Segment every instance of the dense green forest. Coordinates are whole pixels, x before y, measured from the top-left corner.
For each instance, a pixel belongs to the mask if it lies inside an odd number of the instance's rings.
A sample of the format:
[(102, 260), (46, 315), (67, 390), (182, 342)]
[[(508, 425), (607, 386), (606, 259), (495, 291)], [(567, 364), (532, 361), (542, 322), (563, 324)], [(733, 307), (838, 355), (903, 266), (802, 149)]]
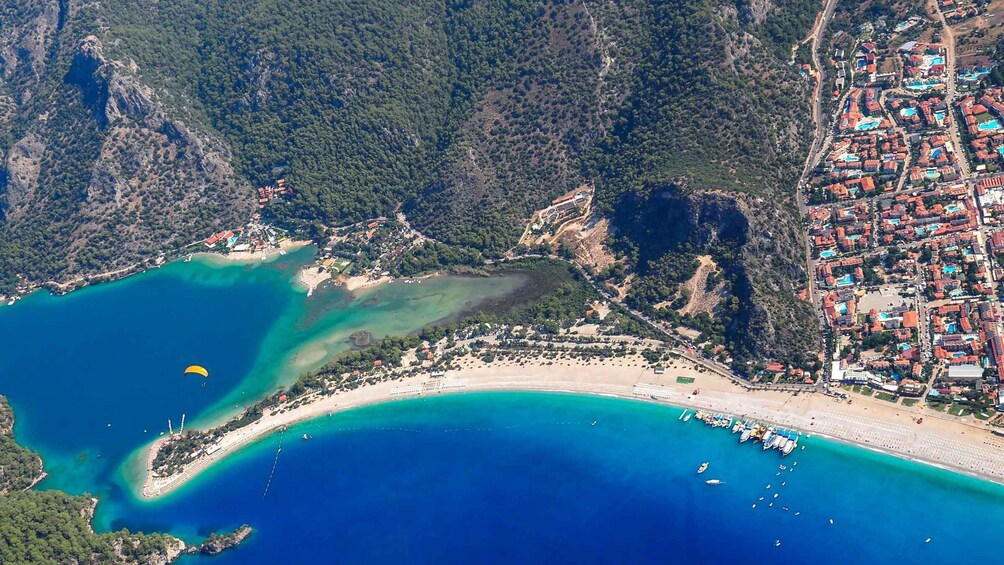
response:
[[(76, 563), (141, 563), (166, 553), (166, 547), (175, 541), (168, 536), (160, 535), (132, 534), (125, 530), (113, 533), (95, 534), (90, 525), (91, 498), (73, 497), (58, 491), (25, 491), (0, 496), (0, 562), (13, 564)], [(116, 546), (121, 546), (121, 552), (116, 552)]]
[(0, 494), (27, 489), (42, 474), (42, 463), (38, 454), (16, 443), (13, 436), (14, 414), (6, 398), (0, 395), (0, 467), (3, 471), (0, 475)]

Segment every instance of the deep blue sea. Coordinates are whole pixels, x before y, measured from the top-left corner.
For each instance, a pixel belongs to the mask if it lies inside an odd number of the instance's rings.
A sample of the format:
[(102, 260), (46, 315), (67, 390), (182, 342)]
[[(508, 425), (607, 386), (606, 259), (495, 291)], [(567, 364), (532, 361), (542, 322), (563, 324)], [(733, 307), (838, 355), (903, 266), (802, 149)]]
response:
[[(247, 523), (257, 530), (239, 549), (214, 558), (187, 558), (186, 563), (442, 563), (447, 562), (550, 563), (669, 562), (692, 563), (939, 563), (998, 559), (993, 527), (1004, 520), (1004, 487), (816, 438), (803, 438), (804, 449), (785, 459), (738, 440), (727, 431), (677, 419), (683, 409), (637, 401), (538, 393), (478, 393), (405, 400), (332, 415), (266, 438), (236, 454), (162, 500), (139, 501), (132, 492), (129, 459), (183, 412), (196, 422), (247, 392), (273, 387), (295, 372), (343, 349), (346, 332), (364, 327), (391, 334), (443, 317), (459, 306), (511, 288), (481, 279), (388, 287), (376, 294), (353, 297), (330, 290), (308, 300), (288, 282), (304, 255), (287, 261), (251, 267), (180, 264), (59, 298), (37, 296), (0, 311), (0, 393), (8, 396), (17, 412), (17, 439), (42, 453), (51, 476), (41, 486), (100, 496), (95, 528), (169, 531), (190, 541)], [(179, 374), (191, 362), (210, 368), (209, 384)], [(704, 476), (694, 474), (702, 460), (712, 463)], [(709, 477), (725, 481), (717, 487), (703, 483)]]

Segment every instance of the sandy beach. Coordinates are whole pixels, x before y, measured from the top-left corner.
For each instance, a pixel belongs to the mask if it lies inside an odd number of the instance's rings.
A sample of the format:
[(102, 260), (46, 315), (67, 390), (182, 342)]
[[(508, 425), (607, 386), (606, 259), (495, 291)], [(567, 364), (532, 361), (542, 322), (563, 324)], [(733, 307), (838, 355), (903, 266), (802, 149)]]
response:
[(331, 278), (330, 274), (327, 270), (319, 269), (314, 263), (301, 268), (298, 275), (298, 281), (307, 288), (308, 297), (315, 291), (320, 284)]
[[(950, 469), (995, 482), (1004, 483), (1004, 439), (991, 434), (979, 420), (962, 420), (923, 408), (907, 407), (855, 394), (850, 403), (819, 394), (792, 395), (773, 391), (746, 391), (728, 380), (678, 360), (659, 376), (645, 366), (637, 356), (598, 361), (564, 360), (547, 363), (535, 361), (520, 365), (509, 361), (487, 365), (471, 357), (461, 359), (461, 369), (448, 372), (445, 377), (433, 378), (427, 374), (372, 385), (316, 399), (289, 411), (268, 413), (253, 424), (225, 435), (211, 454), (194, 459), (181, 473), (169, 477), (153, 478), (150, 466), (162, 439), (150, 446), (143, 497), (159, 497), (174, 490), (222, 458), (248, 444), (286, 426), (365, 405), (426, 395), (490, 391), (542, 391), (610, 396), (662, 403), (747, 417), (882, 451), (893, 455)], [(692, 384), (677, 383), (677, 377), (695, 378)]]
[(208, 255), (213, 255), (229, 261), (238, 262), (244, 262), (261, 261), (281, 252), (290, 251), (313, 243), (309, 240), (294, 240), (286, 239), (279, 242), (277, 246), (255, 251), (232, 251), (225, 255), (210, 253)]
[(364, 288), (376, 286), (389, 282), (393, 279), (389, 276), (382, 276), (376, 279), (372, 279), (366, 275), (355, 275), (357, 276), (345, 277), (340, 277), (338, 281), (346, 290), (353, 291)]

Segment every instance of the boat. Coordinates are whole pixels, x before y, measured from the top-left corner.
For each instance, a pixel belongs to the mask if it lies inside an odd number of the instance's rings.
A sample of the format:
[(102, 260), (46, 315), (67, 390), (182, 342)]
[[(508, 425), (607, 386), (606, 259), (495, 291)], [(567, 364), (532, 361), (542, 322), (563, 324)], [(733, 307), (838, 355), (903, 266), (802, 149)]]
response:
[(709, 462), (703, 462), (699, 467), (696, 474), (700, 474), (706, 471), (709, 465)]
[(769, 428), (764, 434), (762, 440), (763, 444), (761, 449), (765, 450), (769, 448), (769, 443), (774, 435), (773, 428)]
[(775, 449), (779, 448), (784, 441), (786, 441), (786, 437), (780, 433), (776, 433), (772, 438), (768, 448)]
[(778, 538), (775, 543), (775, 547), (780, 547), (781, 543), (781, 542)]
[(781, 449), (784, 456), (791, 454), (794, 450), (797, 444), (797, 441), (792, 439), (788, 439), (785, 443)]
[(746, 427), (748, 428), (744, 429), (740, 437), (740, 443), (743, 443), (749, 440), (753, 431), (753, 427)]
[(932, 539), (932, 538), (926, 538), (925, 543), (930, 543)]
[(787, 469), (788, 468), (784, 465), (782, 464), (780, 465), (779, 466), (779, 470), (783, 471)]
[(732, 427), (731, 431), (733, 434), (738, 433), (743, 426), (743, 422), (739, 420), (738, 419)]
[(302, 436), (302, 440), (306, 440), (313, 439), (308, 434), (304, 433)]
[(596, 426), (598, 421), (594, 420), (591, 425), (592, 426)]
[(691, 416), (692, 415), (688, 414), (684, 417), (684, 422), (688, 422), (691, 418)]
[(724, 481), (722, 481), (718, 479), (708, 479), (710, 480), (706, 480), (706, 484), (711, 485), (717, 485), (724, 484)]

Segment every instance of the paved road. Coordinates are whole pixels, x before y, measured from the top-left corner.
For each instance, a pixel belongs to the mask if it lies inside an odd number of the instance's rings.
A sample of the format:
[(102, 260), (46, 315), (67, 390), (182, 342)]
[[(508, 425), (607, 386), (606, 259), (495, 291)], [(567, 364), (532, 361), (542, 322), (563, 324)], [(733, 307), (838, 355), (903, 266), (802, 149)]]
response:
[[(946, 20), (937, 1), (932, 2), (939, 19), (943, 26), (942, 42), (946, 45), (946, 60), (945, 71), (947, 82), (946, 94), (945, 99), (948, 106), (948, 111), (954, 116), (954, 104), (956, 96), (956, 49), (954, 32)], [(953, 119), (949, 132), (955, 146), (955, 150), (963, 177), (968, 177), (971, 173), (959, 131), (959, 120)]]

